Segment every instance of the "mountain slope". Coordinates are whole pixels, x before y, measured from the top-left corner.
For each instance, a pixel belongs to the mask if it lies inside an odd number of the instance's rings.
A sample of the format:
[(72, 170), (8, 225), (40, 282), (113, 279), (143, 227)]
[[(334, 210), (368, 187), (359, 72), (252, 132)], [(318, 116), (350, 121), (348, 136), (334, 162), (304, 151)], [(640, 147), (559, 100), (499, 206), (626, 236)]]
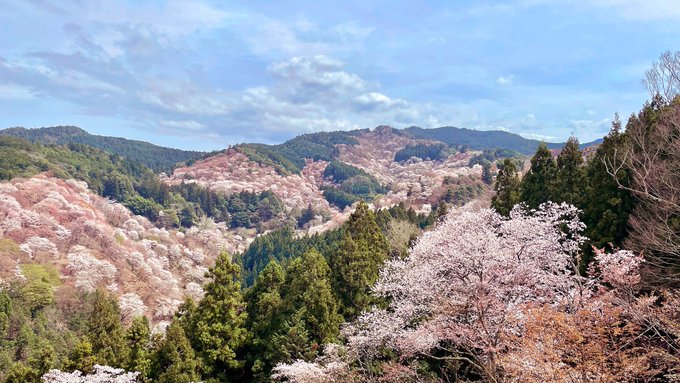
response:
[(200, 298), (204, 274), (222, 249), (233, 253), (242, 250), (246, 240), (229, 232), (225, 225), (212, 224), (208, 221), (183, 232), (156, 228), (145, 218), (134, 215), (122, 205), (89, 192), (85, 183), (73, 180), (62, 180), (42, 174), (29, 178), (16, 178), (11, 181), (0, 182), (0, 281), (9, 281), (20, 276), (36, 265), (58, 271), (62, 289), (79, 292), (91, 292), (96, 288), (108, 289), (119, 297), (124, 314), (129, 318), (145, 313), (155, 324), (169, 319), (185, 296)]
[[(466, 145), (475, 150), (480, 150), (501, 148), (514, 150), (527, 155), (533, 155), (541, 141), (525, 138), (517, 134), (498, 130), (481, 131), (464, 128), (450, 127), (452, 126), (428, 129), (413, 126), (402, 130), (405, 133), (415, 138), (435, 140), (443, 142), (450, 145)], [(548, 147), (552, 149), (558, 149), (563, 147), (564, 143), (547, 143)], [(580, 144), (582, 148), (600, 143), (603, 139), (599, 139), (592, 142)]]
[(70, 143), (77, 143), (86, 144), (146, 165), (158, 173), (163, 172), (170, 173), (177, 162), (184, 162), (201, 158), (206, 153), (197, 151), (186, 151), (178, 149), (162, 147), (146, 142), (116, 137), (93, 135), (80, 128), (72, 126), (59, 126), (53, 127), (30, 129), (18, 127), (0, 130), (0, 135), (12, 136), (34, 142), (45, 144), (53, 144), (62, 145)]

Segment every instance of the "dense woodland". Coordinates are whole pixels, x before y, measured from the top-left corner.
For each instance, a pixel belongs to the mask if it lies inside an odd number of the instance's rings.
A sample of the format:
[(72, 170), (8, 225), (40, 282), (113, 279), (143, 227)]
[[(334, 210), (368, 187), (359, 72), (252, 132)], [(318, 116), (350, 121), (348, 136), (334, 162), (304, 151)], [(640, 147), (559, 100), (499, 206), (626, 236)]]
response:
[(65, 145), (71, 143), (85, 144), (145, 165), (158, 173), (162, 172), (171, 173), (176, 164), (194, 160), (202, 157), (206, 153), (195, 151), (188, 151), (162, 147), (145, 142), (115, 137), (93, 135), (77, 127), (69, 126), (59, 126), (55, 127), (34, 129), (12, 128), (0, 130), (0, 135), (11, 136), (42, 144)]
[[(117, 374), (120, 382), (301, 382), (674, 382), (680, 374), (680, 85), (680, 53), (667, 53), (647, 74), (645, 83), (653, 97), (623, 128), (616, 117), (610, 132), (592, 155), (585, 157), (575, 136), (569, 139), (555, 159), (548, 146), (539, 144), (524, 175), (516, 159), (497, 160), (495, 180), (488, 165), (484, 179), (495, 186), (490, 209), (461, 209), (447, 215), (444, 202), (429, 216), (420, 216), (401, 205), (375, 212), (362, 202), (339, 229), (312, 237), (297, 238), (291, 226), (260, 236), (244, 254), (222, 254), (207, 274), (204, 299), (184, 302), (163, 334), (152, 333), (146, 318), (122, 318), (116, 299), (102, 291), (80, 296), (60, 296), (58, 274), (46, 268), (29, 268), (0, 291), (0, 377), (6, 382), (65, 382), (78, 370), (91, 375), (91, 383)], [(71, 156), (79, 161), (102, 153), (78, 147), (33, 146), (25, 141), (9, 140), (1, 146), (24, 173), (4, 174), (4, 178), (45, 170), (68, 172)], [(229, 212), (230, 203), (186, 185), (174, 193), (199, 205), (204, 212), (222, 206)], [(261, 215), (257, 203), (275, 204), (266, 193), (234, 197), (246, 204), (245, 211)], [(340, 183), (363, 175), (338, 163), (328, 176)], [(116, 158), (103, 161), (88, 175), (95, 178), (121, 165)], [(157, 200), (133, 184), (134, 198)], [(10, 242), (0, 242), (4, 252), (19, 251)], [(55, 150), (62, 162), (51, 170)], [(311, 206), (302, 217), (314, 216)]]

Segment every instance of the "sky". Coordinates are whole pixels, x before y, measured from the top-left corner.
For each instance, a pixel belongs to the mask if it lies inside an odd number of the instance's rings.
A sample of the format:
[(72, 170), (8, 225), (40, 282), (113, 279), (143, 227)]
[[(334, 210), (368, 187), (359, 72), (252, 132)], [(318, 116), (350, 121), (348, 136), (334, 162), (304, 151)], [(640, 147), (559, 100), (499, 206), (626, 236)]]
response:
[(301, 133), (370, 128), (380, 125), (433, 127), (454, 126), (482, 130), (499, 129), (546, 141), (565, 141), (572, 133), (585, 143), (605, 135), (616, 112), (624, 118), (638, 111), (649, 97), (641, 82), (645, 72), (663, 51), (680, 49), (680, 1), (626, 0), (406, 1), (250, 1), (0, 0), (0, 128), (76, 125), (92, 133), (136, 139), (183, 149), (211, 150), (242, 142), (280, 143)]

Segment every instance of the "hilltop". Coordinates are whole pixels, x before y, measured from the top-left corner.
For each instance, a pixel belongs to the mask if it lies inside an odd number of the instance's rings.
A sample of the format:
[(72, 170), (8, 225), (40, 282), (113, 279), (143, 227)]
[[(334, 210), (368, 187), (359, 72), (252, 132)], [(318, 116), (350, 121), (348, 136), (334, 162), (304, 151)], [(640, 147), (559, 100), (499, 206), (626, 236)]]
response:
[(116, 137), (93, 135), (78, 127), (72, 126), (57, 126), (51, 127), (29, 129), (17, 127), (0, 130), (0, 135), (11, 136), (47, 145), (63, 145), (71, 143), (86, 144), (146, 165), (157, 173), (164, 172), (171, 172), (176, 164), (200, 158), (207, 153), (196, 151), (188, 151), (155, 145), (147, 142)]

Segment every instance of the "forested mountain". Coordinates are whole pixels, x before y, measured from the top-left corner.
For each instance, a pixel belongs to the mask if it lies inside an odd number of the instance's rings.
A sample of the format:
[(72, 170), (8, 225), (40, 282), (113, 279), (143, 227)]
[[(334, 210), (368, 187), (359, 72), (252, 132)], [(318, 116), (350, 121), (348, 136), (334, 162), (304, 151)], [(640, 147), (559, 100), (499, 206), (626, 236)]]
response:
[(163, 172), (170, 173), (176, 164), (200, 158), (207, 153), (196, 151), (188, 151), (158, 146), (147, 142), (116, 137), (93, 135), (80, 128), (73, 126), (57, 126), (43, 128), (29, 129), (18, 127), (0, 130), (0, 135), (11, 136), (20, 138), (37, 143), (63, 145), (71, 143), (86, 144), (140, 163), (152, 169), (157, 173)]
[[(506, 149), (513, 150), (528, 155), (533, 153), (542, 141), (525, 138), (517, 134), (498, 130), (492, 130), (484, 131), (453, 127), (451, 126), (429, 129), (413, 126), (402, 130), (403, 132), (415, 138), (435, 140), (443, 142), (450, 145), (463, 145), (475, 150), (502, 149)], [(562, 147), (564, 143), (548, 143), (547, 146), (552, 149), (557, 149)], [(583, 147), (588, 147), (599, 143), (603, 140), (599, 139), (591, 142), (582, 144)]]

